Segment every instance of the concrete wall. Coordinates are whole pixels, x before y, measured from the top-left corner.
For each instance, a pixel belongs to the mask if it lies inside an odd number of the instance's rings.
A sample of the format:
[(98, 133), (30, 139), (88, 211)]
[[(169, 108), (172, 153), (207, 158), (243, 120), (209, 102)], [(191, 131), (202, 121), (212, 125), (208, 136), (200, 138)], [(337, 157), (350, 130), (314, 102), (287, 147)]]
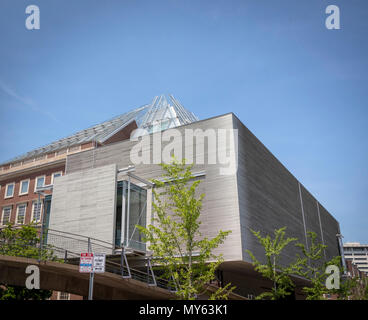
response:
[[(242, 236), (243, 260), (251, 261), (246, 249), (250, 250), (260, 261), (264, 260), (264, 250), (250, 230), (261, 231), (261, 235), (273, 234), (274, 230), (286, 226), (287, 236), (298, 238), (300, 242), (306, 244), (306, 231), (312, 231), (317, 234), (319, 243), (323, 240), (328, 247), (325, 257), (330, 258), (339, 254), (337, 245), (336, 234), (340, 232), (338, 223), (276, 158), (272, 154), (236, 117), (234, 122), (239, 134), (239, 155), (238, 178), (239, 202)], [(282, 257), (281, 262), (287, 263), (295, 259), (296, 254), (301, 252), (293, 244), (289, 244)], [(321, 229), (323, 233), (322, 238)]]
[(113, 242), (115, 218), (116, 175), (116, 164), (109, 164), (98, 168), (81, 170), (55, 179), (51, 208), (49, 228), (60, 231), (69, 232), (102, 240), (112, 244)]

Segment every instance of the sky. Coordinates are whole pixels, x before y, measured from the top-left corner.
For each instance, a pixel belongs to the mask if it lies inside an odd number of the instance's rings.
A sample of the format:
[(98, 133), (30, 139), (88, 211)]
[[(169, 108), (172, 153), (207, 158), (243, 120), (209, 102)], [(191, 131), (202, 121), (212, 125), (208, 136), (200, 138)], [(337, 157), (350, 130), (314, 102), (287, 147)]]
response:
[[(368, 243), (368, 125), (368, 2), (364, 0), (310, 0), (306, 1), (284, 0), (83, 0), (76, 1), (57, 0), (0, 0), (0, 158), (1, 162), (148, 103), (157, 95), (171, 93), (188, 109), (202, 119), (233, 112), (319, 201), (339, 221), (345, 241)], [(26, 8), (31, 3), (40, 8), (40, 30), (29, 30), (25, 28)], [(327, 5), (337, 5), (340, 10), (340, 30), (328, 30), (325, 25)]]

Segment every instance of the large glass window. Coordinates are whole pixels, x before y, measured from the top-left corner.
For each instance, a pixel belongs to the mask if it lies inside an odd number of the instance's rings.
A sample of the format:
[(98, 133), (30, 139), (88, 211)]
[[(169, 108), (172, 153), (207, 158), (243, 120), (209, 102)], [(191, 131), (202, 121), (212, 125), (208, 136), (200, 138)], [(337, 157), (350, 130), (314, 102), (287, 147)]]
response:
[(13, 197), (14, 193), (14, 189), (15, 183), (11, 183), (6, 185), (5, 198), (12, 197)]
[(25, 219), (26, 209), (27, 205), (25, 204), (21, 204), (17, 206), (17, 218), (16, 223), (19, 224), (24, 224)]
[(42, 202), (40, 202), (36, 201), (38, 202), (33, 202), (32, 213), (32, 221), (38, 223), (36, 222), (40, 222), (41, 218), (41, 214)]
[(10, 222), (11, 210), (13, 208), (9, 207), (4, 207), (2, 211), (2, 215), (1, 224), (4, 225), (5, 225)]
[(136, 227), (138, 225), (146, 226), (147, 204), (147, 190), (127, 181), (118, 182), (117, 194), (116, 223), (115, 244), (118, 246), (122, 245), (139, 250), (145, 250), (145, 244), (142, 235)]
[(52, 174), (52, 179), (51, 184), (54, 184), (54, 179), (60, 176), (62, 176), (62, 172), (60, 171), (61, 172), (56, 172)]
[(45, 184), (45, 176), (39, 176), (41, 177), (37, 177), (36, 180), (35, 187), (35, 191), (39, 188), (44, 186)]
[(22, 195), (23, 195), (28, 193), (29, 185), (29, 180), (25, 180), (21, 181), (20, 185), (20, 189), (19, 194)]

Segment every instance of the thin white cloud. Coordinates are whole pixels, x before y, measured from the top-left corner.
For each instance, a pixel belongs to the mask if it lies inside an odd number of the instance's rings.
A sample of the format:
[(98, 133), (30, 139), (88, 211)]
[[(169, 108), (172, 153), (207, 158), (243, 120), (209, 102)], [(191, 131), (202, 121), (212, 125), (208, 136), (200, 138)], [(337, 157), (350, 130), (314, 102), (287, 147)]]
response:
[(9, 96), (22, 104), (22, 107), (26, 107), (30, 108), (34, 111), (42, 114), (49, 117), (50, 118), (55, 121), (59, 121), (58, 120), (52, 113), (39, 107), (37, 105), (32, 99), (25, 97), (24, 97), (19, 94), (12, 88), (6, 84), (1, 80), (0, 81), (0, 89)]

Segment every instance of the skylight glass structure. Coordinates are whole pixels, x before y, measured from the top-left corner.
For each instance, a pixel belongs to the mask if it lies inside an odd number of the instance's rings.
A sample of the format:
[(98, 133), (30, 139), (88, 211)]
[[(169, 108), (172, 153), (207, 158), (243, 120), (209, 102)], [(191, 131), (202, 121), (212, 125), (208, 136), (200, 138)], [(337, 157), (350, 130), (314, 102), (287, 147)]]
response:
[(94, 142), (102, 144), (115, 134), (134, 121), (136, 122), (138, 129), (143, 129), (146, 131), (136, 130), (135, 136), (167, 129), (187, 124), (198, 121), (198, 118), (191, 112), (187, 110), (171, 95), (167, 97), (164, 95), (155, 97), (151, 103), (138, 108), (86, 129), (78, 132), (65, 138), (58, 140), (40, 148), (35, 149), (27, 153), (12, 159), (6, 162), (2, 163), (2, 165), (14, 162), (18, 162), (39, 157), (48, 153), (55, 152), (90, 142)]

